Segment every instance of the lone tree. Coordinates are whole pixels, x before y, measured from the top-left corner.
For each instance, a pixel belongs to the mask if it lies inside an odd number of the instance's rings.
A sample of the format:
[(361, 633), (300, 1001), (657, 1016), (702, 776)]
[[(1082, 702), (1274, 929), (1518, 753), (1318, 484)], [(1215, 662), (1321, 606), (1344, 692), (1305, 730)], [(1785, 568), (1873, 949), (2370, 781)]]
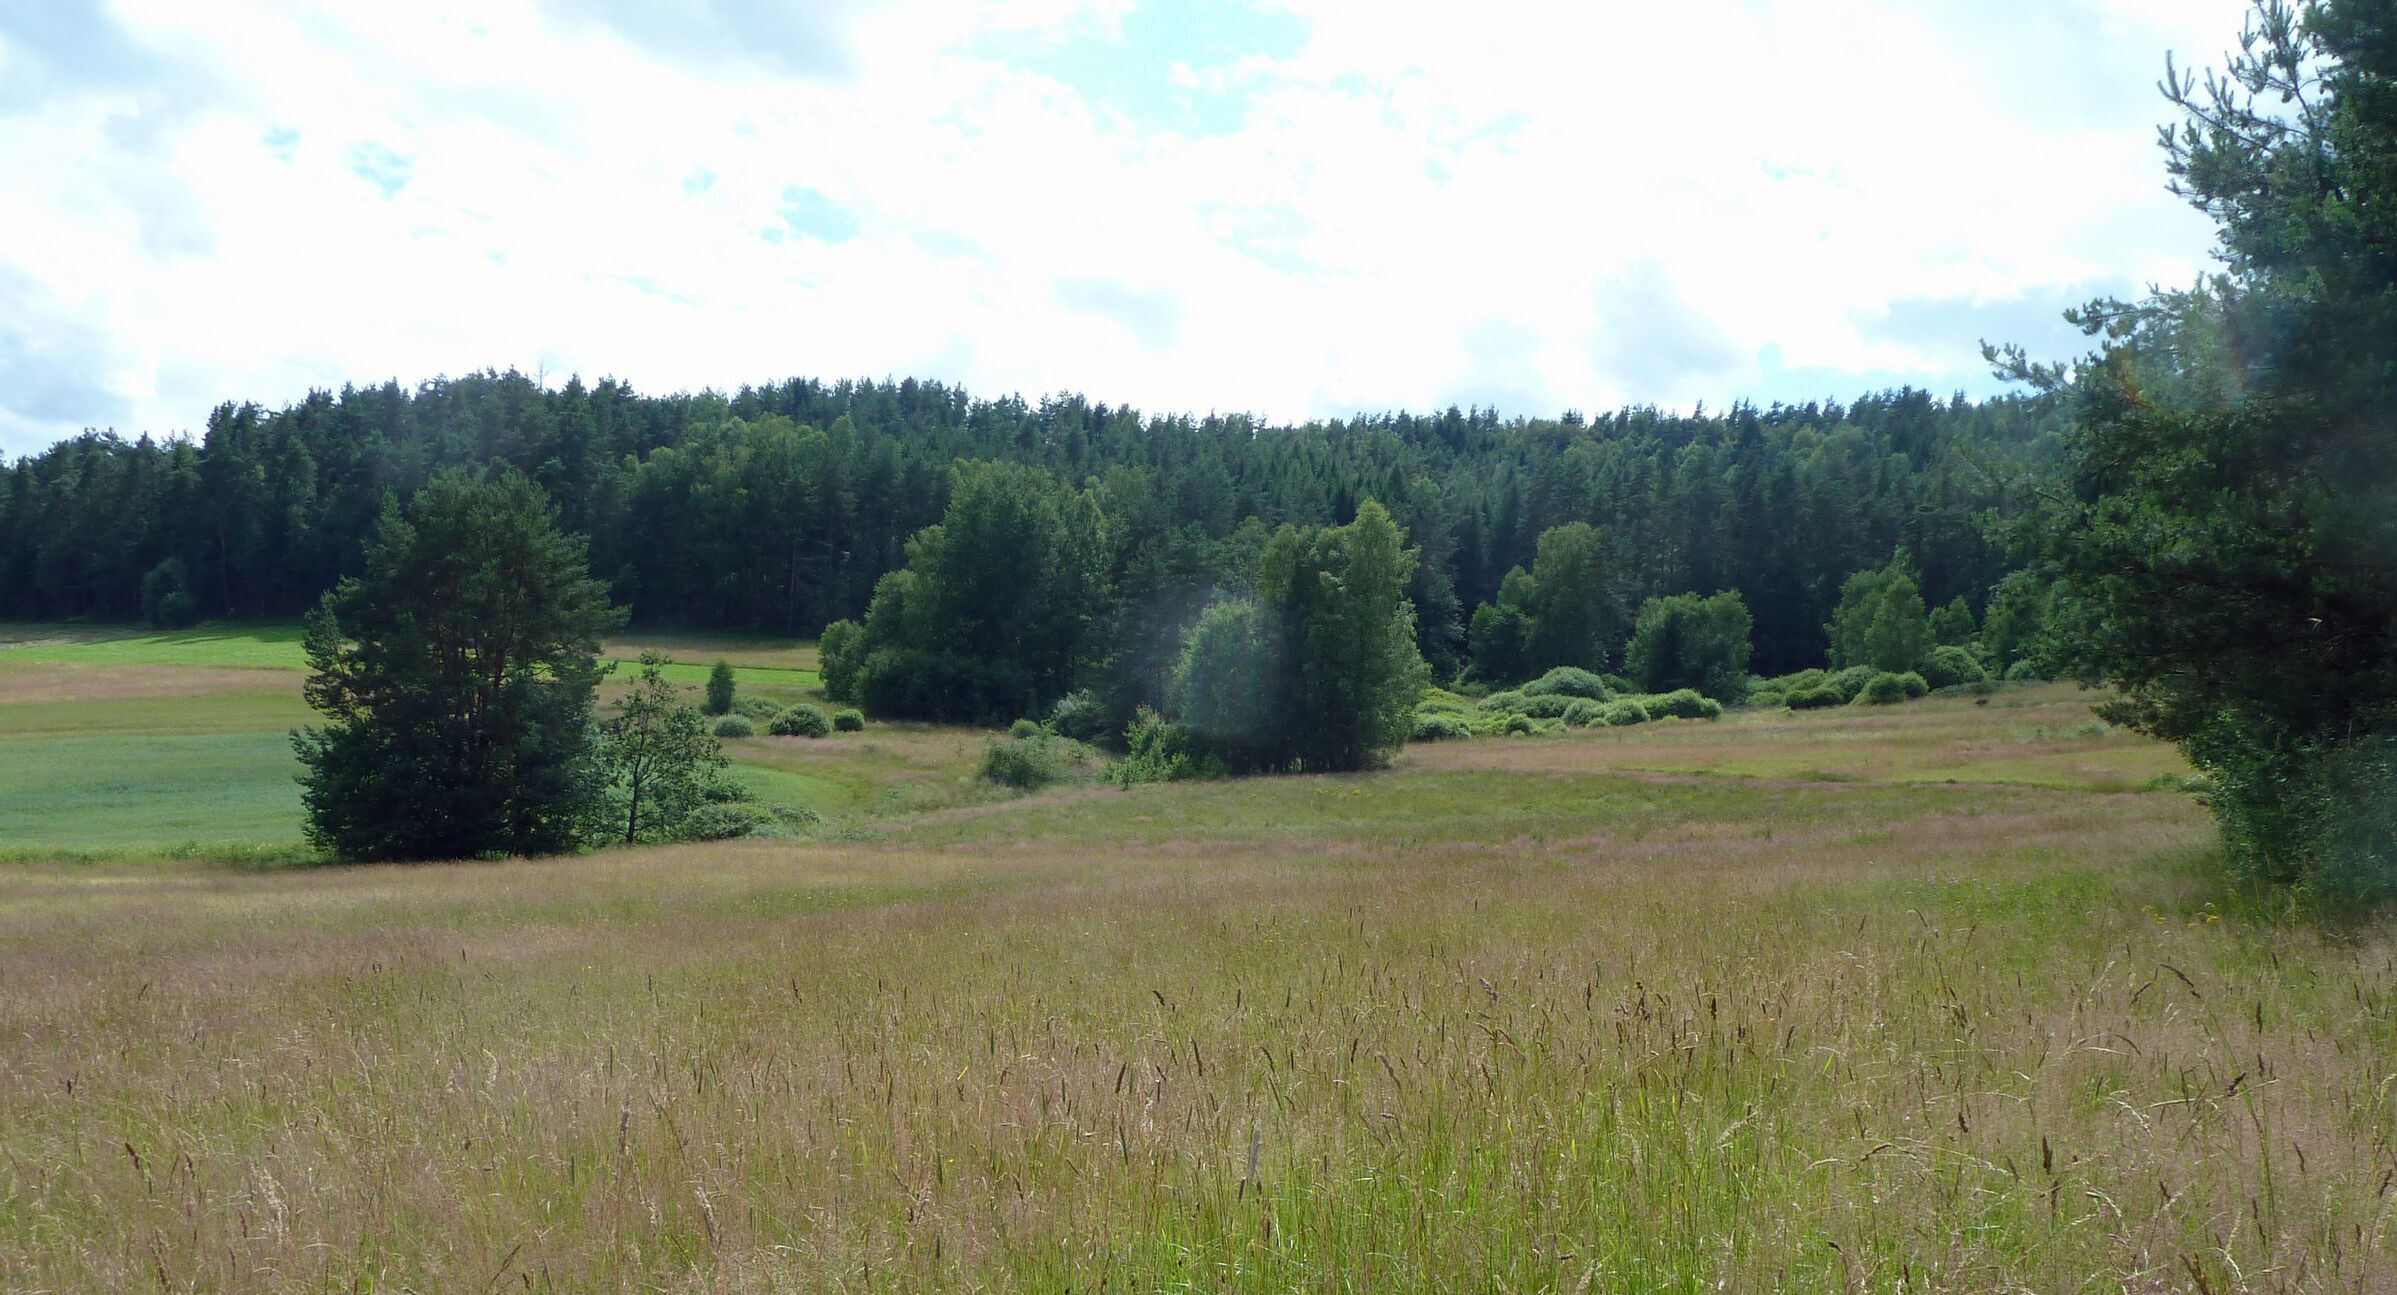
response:
[(640, 672), (630, 693), (601, 727), (600, 757), (608, 785), (608, 836), (627, 843), (674, 838), (691, 812), (715, 796), (729, 763), (698, 709), (685, 702), (664, 675), (665, 658), (653, 651), (642, 654)]
[(2397, 33), (2384, 0), (2265, 1), (2223, 74), (2167, 76), (2166, 93), (2184, 120), (2162, 136), (2173, 189), (2217, 222), (2222, 271), (2194, 287), (2133, 302), (2100, 301), (2073, 315), (2102, 347), (2074, 370), (2030, 363), (2019, 348), (1990, 349), (2001, 371), (2065, 396), (2076, 416), (2057, 471), (2013, 535), (2052, 594), (2050, 663), (2122, 690), (2108, 716), (2177, 743), (2201, 771), (2232, 857), (2248, 875), (2334, 908), (2397, 896), (2397, 431), (2389, 412), (2397, 406)]
[(385, 514), (361, 576), (343, 580), (308, 618), (305, 644), (312, 671), (304, 696), (326, 722), (294, 733), (310, 841), (341, 858), (368, 860), (454, 858), (559, 852), (578, 844), (599, 802), (601, 783), (591, 732), (600, 638), (623, 618), (588, 572), (583, 541), (557, 532), (540, 488), (514, 471), (488, 475), (450, 471), (434, 477), (414, 498), (404, 516)]

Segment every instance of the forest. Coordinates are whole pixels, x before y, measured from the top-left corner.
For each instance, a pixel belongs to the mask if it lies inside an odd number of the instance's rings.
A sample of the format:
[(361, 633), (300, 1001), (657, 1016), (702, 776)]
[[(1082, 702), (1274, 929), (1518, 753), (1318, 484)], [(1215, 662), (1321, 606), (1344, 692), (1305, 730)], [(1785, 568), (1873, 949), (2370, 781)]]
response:
[(644, 396), (618, 380), (547, 385), (515, 371), (314, 393), (293, 406), (222, 405), (198, 437), (88, 433), (0, 468), (0, 619), (190, 622), (203, 618), (296, 618), (361, 561), (379, 520), (445, 467), (512, 467), (543, 487), (564, 530), (588, 536), (592, 568), (640, 625), (815, 635), (836, 619), (863, 619), (879, 581), (906, 564), (908, 539), (944, 517), (960, 461), (1020, 464), (1096, 505), (1107, 597), (1170, 656), (1211, 595), (1238, 582), (1275, 526), (1344, 526), (1368, 498), (1387, 507), (1418, 556), (1409, 584), (1421, 653), (1442, 680), (1464, 667), (1475, 609), (1500, 604), (1508, 572), (1535, 566), (1542, 534), (1582, 522), (1601, 537), (1600, 583), (1588, 592), (1616, 647), (1648, 597), (1739, 590), (1753, 616), (1754, 670), (1771, 676), (1825, 663), (1831, 615), (1848, 576), (1906, 554), (1932, 607), (1961, 598), (1979, 613), (2011, 564), (1985, 523), (2014, 512), (2008, 484), (2051, 459), (2066, 419), (2055, 399), (2037, 395), (1974, 402), (1903, 389), (1837, 402), (1681, 414), (1641, 407), (1593, 418), (1507, 419), (1482, 408), (1272, 426), (1240, 415), (1154, 416), (1077, 397), (977, 399), (938, 382), (793, 380), (722, 393)]

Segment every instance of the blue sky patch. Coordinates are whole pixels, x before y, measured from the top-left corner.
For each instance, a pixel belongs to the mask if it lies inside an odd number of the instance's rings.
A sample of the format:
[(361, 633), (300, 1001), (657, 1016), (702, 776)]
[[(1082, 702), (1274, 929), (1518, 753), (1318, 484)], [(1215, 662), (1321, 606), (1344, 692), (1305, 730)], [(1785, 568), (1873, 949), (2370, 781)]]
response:
[(808, 238), (827, 243), (845, 242), (857, 236), (860, 230), (859, 222), (852, 212), (820, 191), (811, 187), (792, 185), (783, 188), (777, 214), (781, 225), (768, 227), (761, 236), (771, 243), (779, 243), (791, 236)]
[(378, 142), (366, 141), (353, 146), (348, 153), (347, 166), (353, 173), (378, 188), (386, 199), (393, 197), (411, 181), (415, 159)]
[(1116, 32), (1080, 31), (1060, 39), (1053, 35), (984, 40), (970, 52), (1055, 78), (1080, 94), (1092, 107), (1117, 113), (1137, 127), (1196, 136), (1232, 133), (1245, 121), (1249, 96), (1243, 89), (1178, 83), (1176, 65), (1197, 73), (1228, 71), (1245, 58), (1287, 59), (1304, 47), (1307, 23), (1293, 14), (1239, 3), (1199, 3), (1194, 0), (1150, 0), (1124, 15)]

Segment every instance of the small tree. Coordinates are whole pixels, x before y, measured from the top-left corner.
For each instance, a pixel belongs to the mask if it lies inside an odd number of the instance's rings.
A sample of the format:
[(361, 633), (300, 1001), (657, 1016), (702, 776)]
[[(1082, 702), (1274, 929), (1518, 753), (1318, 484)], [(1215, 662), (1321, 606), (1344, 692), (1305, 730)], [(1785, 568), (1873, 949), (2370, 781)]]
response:
[(672, 838), (690, 813), (708, 801), (729, 765), (716, 738), (709, 733), (702, 713), (682, 700), (675, 687), (664, 678), (664, 657), (647, 651), (640, 657), (641, 670), (632, 690), (602, 727), (600, 754), (610, 793), (607, 836), (627, 843)]
[(1532, 572), (1530, 652), (1532, 671), (1563, 665), (1603, 670), (1608, 646), (1620, 640), (1623, 628), (1616, 597), (1605, 567), (1605, 553), (1601, 533), (1590, 524), (1578, 522), (1552, 528), (1540, 536)]
[(1640, 609), (1627, 652), (1627, 670), (1642, 691), (1654, 694), (1690, 689), (1721, 702), (1737, 702), (1746, 695), (1752, 618), (1738, 591), (1728, 591), (1708, 597), (1686, 594), (1648, 600)]
[(1836, 667), (1869, 666), (1881, 672), (1917, 671), (1924, 663), (1931, 643), (1927, 612), (1916, 582), (1900, 556), (1884, 568), (1857, 572), (1847, 580), (1829, 626), (1831, 663)]
[(1474, 673), (1487, 683), (1511, 684), (1528, 678), (1535, 672), (1530, 656), (1533, 621), (1529, 610), (1533, 589), (1533, 577), (1519, 566), (1509, 571), (1502, 582), (1497, 602), (1481, 604), (1470, 620), (1469, 651)]
[(598, 802), (600, 783), (591, 734), (600, 638), (623, 620), (587, 567), (583, 542), (556, 530), (540, 488), (520, 475), (447, 472), (430, 479), (402, 516), (387, 512), (367, 554), (364, 575), (343, 580), (308, 619), (305, 646), (312, 671), (303, 693), (326, 723), (294, 733), (310, 841), (342, 858), (411, 859), (550, 853), (575, 847)]
[(1934, 646), (1963, 647), (1971, 643), (1980, 631), (1973, 612), (1964, 597), (1959, 595), (1946, 604), (1930, 612), (1928, 625), (1931, 641)]
[[(705, 712), (709, 715), (724, 715), (731, 711), (735, 702), (736, 686), (734, 671), (728, 662), (720, 660), (712, 667), (706, 686)], [(648, 662), (645, 655), (644, 666)]]

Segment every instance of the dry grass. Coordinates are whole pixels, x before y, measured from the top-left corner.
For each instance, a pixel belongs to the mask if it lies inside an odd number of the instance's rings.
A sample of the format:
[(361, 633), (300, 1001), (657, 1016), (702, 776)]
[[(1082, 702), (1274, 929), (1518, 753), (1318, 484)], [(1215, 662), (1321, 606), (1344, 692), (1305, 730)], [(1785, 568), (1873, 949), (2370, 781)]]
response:
[[(869, 841), (672, 848), (549, 862), (240, 874), (201, 866), (10, 866), (0, 881), (0, 1288), (122, 1290), (2392, 1291), (2397, 1284), (2397, 941), (2221, 920), (2198, 869), (2210, 830), (2184, 798), (2024, 787), (1906, 786), (1613, 772), (1637, 738), (1421, 749), (1390, 775), (1064, 793), (889, 819)], [(1772, 755), (1776, 743), (1845, 744), (1870, 768), (1904, 762), (1905, 729), (1844, 712), (1801, 729), (1761, 722), (1657, 739)], [(865, 744), (792, 744), (785, 763), (827, 778), (840, 758), (887, 761), (895, 787), (943, 769), (956, 734), (886, 729)], [(1976, 709), (1895, 717), (1951, 726), (1950, 743), (2010, 740)]]

